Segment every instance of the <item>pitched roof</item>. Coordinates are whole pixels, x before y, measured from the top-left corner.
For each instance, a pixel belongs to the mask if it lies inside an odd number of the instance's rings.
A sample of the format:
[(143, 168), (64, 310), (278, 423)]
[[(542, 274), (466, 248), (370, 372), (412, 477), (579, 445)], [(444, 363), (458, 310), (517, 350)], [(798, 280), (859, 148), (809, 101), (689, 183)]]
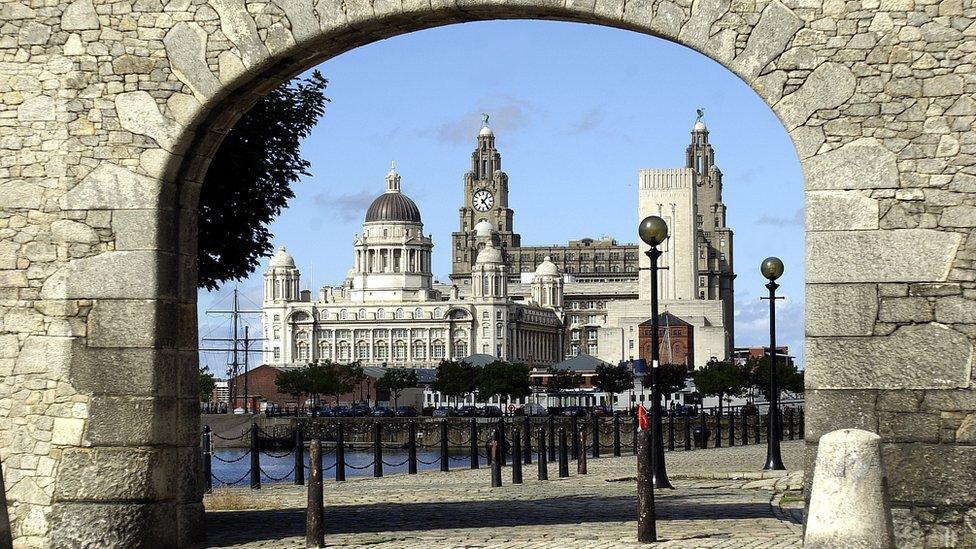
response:
[(576, 356), (554, 365), (553, 368), (564, 369), (579, 372), (591, 372), (595, 371), (597, 367), (610, 364), (586, 353), (581, 353)]
[(491, 355), (485, 354), (473, 354), (460, 360), (462, 362), (475, 366), (484, 366), (495, 361), (500, 360), (496, 357)]
[[(659, 326), (691, 326), (691, 324), (667, 311), (658, 315), (658, 320)], [(640, 326), (649, 326), (653, 323), (651, 318), (641, 323)]]

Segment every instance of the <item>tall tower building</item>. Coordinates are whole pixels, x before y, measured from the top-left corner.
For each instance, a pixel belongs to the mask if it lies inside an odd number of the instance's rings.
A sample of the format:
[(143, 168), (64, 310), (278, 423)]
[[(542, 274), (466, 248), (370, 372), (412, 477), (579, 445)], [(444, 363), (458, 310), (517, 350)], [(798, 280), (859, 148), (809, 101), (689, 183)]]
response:
[(479, 248), (484, 246), (484, 241), (479, 242), (475, 226), (489, 224), (497, 245), (503, 250), (520, 247), (520, 235), (514, 233), (513, 224), (514, 211), (509, 208), (508, 185), (508, 176), (502, 169), (501, 155), (496, 148), (494, 133), (487, 124), (487, 115), (477, 138), (477, 145), (471, 156), (471, 169), (464, 175), (464, 200), (459, 212), (459, 230), (452, 234), (453, 252), (453, 265), (451, 277), (456, 284), (469, 284), (472, 268), (476, 262)]
[(686, 168), (694, 169), (696, 189), (696, 227), (698, 235), (697, 250), (697, 261), (698, 277), (697, 286), (699, 299), (720, 300), (724, 302), (725, 325), (729, 336), (728, 348), (733, 349), (732, 333), (734, 335), (733, 314), (734, 310), (733, 231), (727, 226), (726, 209), (722, 196), (722, 173), (715, 164), (714, 151), (709, 142), (709, 133), (700, 113), (691, 133), (691, 142), (686, 150)]

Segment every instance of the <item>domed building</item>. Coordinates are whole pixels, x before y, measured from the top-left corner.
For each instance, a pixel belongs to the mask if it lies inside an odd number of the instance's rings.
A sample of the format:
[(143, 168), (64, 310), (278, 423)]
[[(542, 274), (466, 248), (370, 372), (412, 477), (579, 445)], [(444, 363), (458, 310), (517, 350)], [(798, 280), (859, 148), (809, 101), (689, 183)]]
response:
[[(508, 271), (492, 225), (485, 222), (474, 228), (481, 240), (472, 274), (477, 290), (463, 297), (456, 287), (442, 291), (433, 287), (431, 266), (432, 238), (424, 233), (421, 213), (415, 202), (401, 190), (401, 175), (394, 168), (386, 175), (386, 188), (366, 209), (362, 232), (355, 236), (352, 266), (341, 286), (322, 286), (313, 297), (311, 290), (300, 290), (300, 274), (293, 257), (282, 246), (269, 262), (265, 275), (264, 320), (264, 363), (275, 366), (301, 365), (316, 361), (359, 362), (364, 366), (433, 368), (444, 359), (460, 360), (475, 353), (544, 367), (562, 360), (563, 336), (561, 299), (544, 301), (508, 295)], [(546, 284), (561, 276), (553, 264)]]

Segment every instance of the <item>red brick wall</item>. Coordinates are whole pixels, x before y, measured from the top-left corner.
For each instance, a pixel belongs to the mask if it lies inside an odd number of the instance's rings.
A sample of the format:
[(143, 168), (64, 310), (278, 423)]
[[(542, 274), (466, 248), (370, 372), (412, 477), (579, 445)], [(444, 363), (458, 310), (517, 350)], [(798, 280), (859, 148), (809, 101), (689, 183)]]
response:
[[(287, 406), (294, 406), (298, 403), (292, 395), (279, 393), (275, 382), (279, 369), (269, 365), (263, 365), (249, 371), (247, 375), (248, 394), (251, 400), (252, 406), (256, 403), (263, 401), (272, 404)], [(375, 386), (375, 380), (370, 379), (361, 384), (359, 388), (349, 393), (340, 396), (339, 405), (348, 405), (367, 400), (374, 404), (377, 400), (377, 396), (380, 401), (386, 401), (389, 397), (385, 392), (380, 391), (378, 396)], [(244, 399), (244, 373), (232, 379), (232, 391), (236, 395), (235, 406), (242, 406)], [(323, 395), (324, 404), (335, 405), (335, 397)]]

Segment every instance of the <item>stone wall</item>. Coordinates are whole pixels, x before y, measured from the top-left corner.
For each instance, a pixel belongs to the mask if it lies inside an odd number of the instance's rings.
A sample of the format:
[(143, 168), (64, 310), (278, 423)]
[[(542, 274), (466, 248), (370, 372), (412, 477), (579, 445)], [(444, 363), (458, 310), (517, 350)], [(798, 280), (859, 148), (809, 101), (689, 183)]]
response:
[(900, 537), (935, 545), (976, 545), (973, 343), (976, 333), (976, 145), (973, 59), (976, 10), (968, 0), (563, 0), (272, 0), (72, 0), (0, 0), (0, 416), (0, 444), (15, 535), (20, 546), (164, 547), (186, 543), (198, 533), (202, 509), (194, 450), (199, 422), (195, 401), (195, 212), (200, 182), (220, 138), (257, 97), (296, 73), (341, 52), (389, 36), (447, 23), (490, 18), (548, 18), (604, 24), (664, 37), (694, 48), (729, 68), (755, 88), (789, 130), (804, 165), (808, 195), (808, 361), (810, 438), (837, 427), (863, 427), (884, 436)]

